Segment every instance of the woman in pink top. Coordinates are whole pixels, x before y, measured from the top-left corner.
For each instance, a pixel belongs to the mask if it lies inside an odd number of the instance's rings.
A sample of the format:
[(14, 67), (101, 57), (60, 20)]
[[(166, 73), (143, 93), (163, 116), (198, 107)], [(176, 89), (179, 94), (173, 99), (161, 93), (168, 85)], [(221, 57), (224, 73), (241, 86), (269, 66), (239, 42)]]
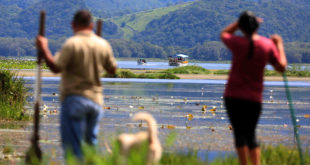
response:
[[(256, 140), (255, 129), (261, 112), (262, 106), (263, 78), (265, 65), (268, 63), (272, 64), (277, 71), (284, 72), (287, 64), (282, 39), (279, 35), (273, 35), (270, 39), (256, 34), (262, 19), (255, 17), (252, 12), (246, 11), (242, 13), (237, 21), (227, 26), (221, 33), (221, 38), (224, 44), (229, 48), (232, 53), (232, 65), (229, 76), (228, 83), (226, 87), (224, 95), (225, 99), (225, 104), (229, 118), (233, 128), (235, 144), (240, 163), (244, 165), (248, 164), (247, 160), (248, 154), (250, 157), (253, 165), (257, 165), (260, 164), (260, 150)], [(238, 36), (233, 33), (240, 29), (243, 35), (244, 36)]]

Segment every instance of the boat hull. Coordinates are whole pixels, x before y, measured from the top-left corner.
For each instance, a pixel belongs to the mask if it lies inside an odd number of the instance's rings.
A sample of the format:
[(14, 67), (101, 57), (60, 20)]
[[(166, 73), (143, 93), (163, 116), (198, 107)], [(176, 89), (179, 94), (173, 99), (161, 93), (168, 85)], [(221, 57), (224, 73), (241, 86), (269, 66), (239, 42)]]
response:
[(182, 62), (169, 62), (169, 66), (187, 66), (188, 65), (188, 61), (186, 64), (186, 62), (180, 63)]
[(138, 65), (146, 65), (146, 63), (141, 62), (137, 62)]

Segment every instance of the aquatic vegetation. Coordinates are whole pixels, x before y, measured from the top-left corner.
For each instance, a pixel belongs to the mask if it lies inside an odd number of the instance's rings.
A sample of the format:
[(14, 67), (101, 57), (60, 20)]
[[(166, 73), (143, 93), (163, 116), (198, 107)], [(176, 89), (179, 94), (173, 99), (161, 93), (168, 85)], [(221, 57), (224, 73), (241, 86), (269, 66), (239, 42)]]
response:
[[(286, 71), (286, 75), (289, 77), (310, 77), (310, 71), (304, 70), (299, 70), (292, 68), (288, 68)], [(265, 70), (264, 75), (267, 76), (282, 76), (282, 74), (276, 71), (270, 70)]]
[(191, 114), (187, 114), (186, 116), (188, 121), (190, 121), (195, 117)]
[[(206, 74), (223, 75), (227, 75), (229, 74), (229, 70), (208, 70), (202, 67), (193, 65), (188, 65), (190, 66), (179, 67), (157, 71), (151, 71), (144, 73), (136, 74), (132, 72), (129, 70), (124, 69), (120, 69), (117, 73), (117, 77), (120, 78), (138, 78), (161, 79), (178, 79), (180, 78), (173, 74)], [(31, 60), (17, 59), (13, 59), (1, 58), (0, 56), (0, 68), (7, 69), (35, 69), (36, 67), (36, 61)], [(286, 72), (287, 76), (300, 77), (310, 77), (310, 74), (309, 67), (302, 69), (300, 65), (296, 64), (291, 64), (288, 68)], [(275, 71), (271, 70), (265, 70), (265, 76), (281, 76), (281, 74)], [(43, 62), (42, 68), (44, 69), (48, 69), (47, 65)], [(104, 77), (111, 77), (111, 75), (104, 75)]]
[[(37, 65), (36, 61), (29, 60), (13, 59), (0, 58), (0, 68), (5, 69), (35, 69)], [(43, 69), (48, 69), (48, 68), (45, 63), (42, 66)]]
[(17, 78), (17, 76), (11, 71), (0, 69), (0, 104), (1, 109), (0, 110), (0, 119), (11, 120), (22, 120), (29, 119), (29, 115), (28, 117), (24, 112), (24, 106), (26, 103), (27, 91), (28, 89), (24, 86), (25, 82), (22, 78)]
[(189, 126), (188, 122), (189, 123), (190, 122), (186, 121), (185, 126), (186, 124), (186, 129), (191, 129), (193, 127)]
[(212, 109), (209, 110), (212, 112), (216, 112), (216, 106), (213, 106)]
[[(107, 139), (101, 137), (117, 134), (117, 131), (126, 131), (128, 130), (133, 132), (145, 129), (145, 123), (133, 123), (126, 118), (138, 111), (138, 106), (144, 106), (144, 111), (152, 112), (157, 118), (162, 119), (157, 126), (163, 128), (159, 130), (162, 139), (170, 132), (174, 131), (180, 133), (180, 135), (175, 142), (171, 149), (166, 147), (165, 149), (168, 159), (174, 159), (169, 156), (175, 156), (175, 159), (181, 159), (186, 162), (181, 156), (187, 157), (187, 151), (191, 149), (199, 152), (198, 157), (209, 156), (208, 151), (213, 152), (215, 147), (220, 150), (224, 150), (223, 146), (233, 146), (233, 143), (229, 143), (232, 138), (228, 138), (232, 133), (229, 127), (228, 119), (223, 109), (220, 105), (222, 93), (219, 92), (214, 95), (209, 91), (217, 91), (222, 88), (218, 88), (214, 85), (204, 85), (205, 95), (201, 99), (201, 85), (196, 86), (192, 85), (190, 87), (185, 84), (181, 86), (174, 86), (175, 89), (163, 94), (167, 89), (163, 87), (168, 85), (147, 84), (143, 86), (147, 92), (141, 93), (141, 84), (137, 85), (129, 85), (128, 83), (112, 85), (107, 82), (105, 88), (119, 91), (127, 91), (122, 93), (106, 91), (107, 97), (111, 100), (104, 106), (112, 108), (105, 111), (105, 120), (102, 133), (99, 139)], [(284, 132), (289, 132), (292, 128), (289, 120), (285, 129), (283, 123), (275, 124), (259, 129), (263, 143), (272, 144), (277, 144), (282, 143), (285, 145), (292, 146), (293, 140), (291, 133), (280, 134), (274, 133), (279, 131)], [(283, 95), (282, 88), (274, 87), (266, 87), (265, 100), (269, 100), (270, 89), (273, 89), (273, 95), (276, 102), (281, 101), (281, 105), (266, 102), (267, 113), (271, 109), (278, 109), (279, 106), (287, 106), (285, 101), (278, 96)], [(305, 124), (306, 120), (303, 116), (308, 113), (307, 108), (309, 104), (307, 99), (300, 101), (298, 98), (302, 96), (307, 96), (309, 89), (298, 88), (297, 93), (305, 92), (305, 94), (296, 96), (297, 104), (301, 103), (305, 110), (300, 112), (301, 127), (307, 131), (308, 124)], [(43, 130), (42, 135), (47, 137), (41, 144), (45, 146), (59, 133), (57, 127), (55, 128), (48, 128), (48, 130)], [(286, 121), (286, 118), (277, 113), (277, 117), (281, 117), (281, 119), (275, 118), (273, 114), (269, 114), (263, 119), (268, 120)], [(47, 83), (45, 87), (45, 98), (52, 99), (51, 95), (56, 90), (46, 90), (51, 84)], [(55, 116), (50, 116), (47, 120), (41, 120), (50, 123), (55, 123)], [(213, 106), (217, 106), (216, 117), (209, 111)], [(185, 116), (190, 113), (196, 118), (189, 122)], [(208, 105), (207, 113), (203, 115), (201, 110), (203, 105)], [(45, 102), (49, 111), (55, 109), (51, 103)], [(105, 153), (98, 153), (98, 159), (102, 159), (102, 157), (111, 156)], [(169, 160), (162, 160), (162, 164), (177, 164), (175, 161), (167, 162)], [(207, 165), (206, 162), (196, 157), (192, 152), (194, 161), (200, 161)], [(183, 95), (182, 91), (194, 92), (190, 96), (187, 92)], [(53, 160), (60, 160), (59, 156), (53, 156)], [(184, 97), (187, 97), (188, 103), (184, 104)], [(57, 130), (53, 136), (49, 133), (53, 131)], [(169, 105), (171, 101), (174, 102), (174, 106)], [(269, 134), (274, 134), (278, 137), (269, 136)], [(109, 134), (107, 132), (117, 130), (113, 133)], [(308, 134), (306, 133), (302, 135), (307, 138)], [(232, 156), (233, 160), (237, 161), (236, 157)], [(119, 112), (116, 111), (116, 105), (119, 109)], [(58, 146), (60, 145), (56, 143), (53, 147)], [(199, 103), (199, 106), (195, 106), (195, 103)], [(116, 151), (112, 146), (114, 154)], [(50, 150), (44, 152), (49, 154)], [(111, 131), (111, 127), (116, 128)], [(264, 130), (268, 136), (264, 135)], [(55, 164), (49, 162), (45, 164)], [(282, 137), (284, 140), (277, 139)], [(158, 104), (152, 101), (158, 101)], [(182, 106), (182, 110), (178, 108)], [(225, 120), (221, 119), (225, 116)], [(121, 116), (114, 115), (121, 114)], [(221, 160), (225, 159), (223, 156)], [(184, 148), (186, 151), (182, 150)]]
[(203, 105), (201, 110), (204, 112), (206, 112), (207, 108), (207, 105)]
[[(207, 149), (212, 152), (216, 149), (223, 150), (229, 150), (233, 149), (232, 138), (228, 138), (232, 133), (229, 129), (228, 119), (224, 110), (221, 106), (223, 99), (221, 99), (223, 86), (204, 84), (174, 84), (171, 87), (170, 84), (144, 83), (104, 83), (105, 89), (105, 97), (111, 99), (104, 105), (111, 108), (111, 110), (105, 110), (104, 121), (101, 126), (103, 130), (99, 138), (106, 140), (102, 137), (109, 137), (120, 132), (126, 131), (133, 132), (145, 129), (144, 122), (141, 128), (137, 125), (141, 122), (133, 123), (128, 118), (135, 113), (140, 111), (138, 106), (144, 106), (144, 111), (153, 113), (160, 121), (158, 127), (163, 125), (164, 129), (159, 129), (162, 139), (170, 132), (175, 131), (181, 134), (174, 144), (173, 148), (168, 151), (172, 153), (189, 149), (197, 150), (200, 157), (209, 156)], [(293, 146), (292, 126), (287, 118), (288, 115), (284, 109), (280, 115), (277, 110), (281, 107), (286, 107), (286, 100), (281, 96), (285, 96), (282, 87), (275, 86), (267, 87), (264, 94), (264, 100), (266, 104), (267, 114), (263, 114), (263, 123), (272, 121), (272, 125), (264, 126), (258, 129), (263, 143), (272, 144), (277, 144), (282, 143), (288, 146)], [(299, 113), (300, 124), (303, 130), (308, 132), (301, 132), (301, 135), (306, 139), (309, 131), (307, 119), (303, 118), (304, 114), (308, 114), (309, 100), (308, 96), (309, 88), (296, 88), (292, 89), (296, 95), (295, 99), (296, 106), (301, 106)], [(52, 93), (56, 92), (58, 82), (50, 81), (44, 81), (43, 88), (43, 94), (44, 104), (48, 105), (48, 111), (59, 108), (51, 101), (55, 98)], [(42, 136), (46, 136), (45, 140), (55, 139), (59, 135), (57, 127), (53, 125), (59, 121), (55, 117), (48, 114), (49, 118), (41, 121), (48, 123), (46, 130), (42, 130)], [(272, 88), (275, 103), (270, 103), (268, 97)], [(52, 147), (49, 143), (48, 147), (57, 148), (57, 155), (61, 155), (59, 145), (55, 144)], [(202, 114), (201, 110), (203, 105), (209, 105), (206, 114)], [(190, 113), (196, 118), (189, 122), (185, 116)], [(215, 116), (209, 111), (213, 106), (217, 107)], [(284, 122), (274, 123), (274, 121), (286, 121), (287, 128), (283, 127)], [(168, 124), (175, 125), (175, 129), (167, 129)], [(53, 160), (60, 160), (59, 156), (53, 156)], [(201, 97), (202, 86), (205, 96)], [(187, 104), (184, 103), (184, 97), (187, 97)], [(32, 83), (26, 83), (27, 86), (31, 87)], [(188, 124), (189, 128), (185, 127), (187, 120)], [(199, 106), (194, 105), (199, 102)], [(174, 103), (171, 107), (170, 102)], [(277, 133), (281, 131), (286, 133)], [(47, 149), (46, 153), (51, 151)], [(46, 143), (41, 145), (47, 146)], [(225, 116), (225, 120), (221, 119)], [(60, 101), (56, 100), (57, 104)]]
[[(310, 77), (310, 71), (308, 70), (301, 70), (300, 68), (292, 67), (290, 69), (289, 67), (286, 71), (287, 76), (292, 77)], [(282, 76), (282, 74), (276, 71), (272, 70), (268, 70), (266, 69), (264, 73), (265, 76)], [(212, 74), (219, 75), (227, 75), (229, 74), (229, 70), (215, 70), (211, 72)]]
[(291, 70), (290, 69), (286, 71), (287, 76), (302, 77), (310, 77), (310, 71), (305, 71)]
[(129, 70), (119, 69), (116, 74), (116, 77), (121, 78), (135, 78), (138, 76), (136, 74)]
[(208, 70), (202, 67), (198, 66), (190, 65), (191, 66), (175, 67), (177, 68), (167, 69), (159, 72), (163, 73), (180, 74), (208, 74), (212, 73)]
[(212, 72), (213, 74), (218, 75), (228, 75), (229, 74), (229, 70), (216, 70)]
[(155, 79), (180, 79), (179, 77), (170, 73), (164, 73), (152, 72), (136, 74), (129, 70), (123, 69), (119, 69), (116, 74), (116, 76), (112, 76), (107, 74), (104, 75), (104, 77), (109, 77), (126, 78), (138, 78)]
[(140, 78), (155, 79), (180, 79), (179, 77), (173, 74), (169, 73), (159, 73), (153, 72), (155, 73), (144, 73), (138, 74), (136, 78)]
[(175, 125), (167, 125), (167, 128), (170, 129), (175, 129), (176, 128)]

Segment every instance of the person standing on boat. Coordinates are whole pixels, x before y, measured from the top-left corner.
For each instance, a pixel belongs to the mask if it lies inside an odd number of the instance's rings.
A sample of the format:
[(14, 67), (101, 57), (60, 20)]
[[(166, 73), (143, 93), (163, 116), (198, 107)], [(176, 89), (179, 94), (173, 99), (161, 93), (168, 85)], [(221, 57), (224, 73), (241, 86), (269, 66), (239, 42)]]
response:
[[(246, 11), (242, 13), (237, 21), (229, 25), (223, 29), (220, 36), (222, 41), (232, 53), (232, 64), (227, 85), (224, 94), (224, 100), (226, 108), (233, 130), (235, 145), (240, 163), (243, 165), (248, 165), (247, 159), (249, 155), (253, 165), (260, 165), (260, 149), (256, 139), (255, 131), (262, 108), (263, 77), (265, 65), (268, 63), (272, 64), (275, 69), (280, 72), (284, 72), (287, 65), (287, 61), (284, 49), (282, 38), (278, 35), (273, 35), (270, 39), (259, 35), (257, 31), (262, 20), (263, 19), (255, 17), (253, 13), (249, 11)], [(234, 35), (237, 30), (241, 30), (243, 36)]]
[(93, 26), (91, 13), (85, 10), (81, 10), (75, 13), (71, 26), (75, 35), (66, 40), (60, 51), (53, 57), (48, 47), (48, 42), (47, 38), (40, 36), (37, 37), (37, 48), (43, 52), (43, 58), (52, 72), (57, 73), (61, 72), (61, 85), (60, 83), (61, 101), (60, 128), (62, 146), (66, 154), (70, 151), (79, 158), (83, 160), (83, 154), (81, 149), (81, 145), (83, 140), (88, 144), (93, 145), (97, 143), (97, 135), (99, 131), (99, 121), (102, 115), (103, 96), (102, 91), (102, 85), (100, 81), (101, 74), (105, 70), (111, 74), (115, 74), (117, 66), (110, 44), (107, 41), (93, 33)]

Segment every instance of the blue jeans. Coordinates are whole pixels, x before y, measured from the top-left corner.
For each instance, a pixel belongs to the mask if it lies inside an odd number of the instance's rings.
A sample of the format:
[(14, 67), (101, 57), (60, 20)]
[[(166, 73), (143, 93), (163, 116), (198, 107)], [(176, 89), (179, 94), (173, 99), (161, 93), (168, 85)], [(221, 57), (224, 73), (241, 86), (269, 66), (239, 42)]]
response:
[(85, 142), (91, 145), (95, 145), (97, 142), (97, 135), (99, 131), (99, 122), (103, 113), (101, 105), (97, 104), (91, 100), (86, 98), (82, 96), (75, 95), (71, 95), (66, 97), (63, 101), (61, 107), (61, 115), (60, 119), (61, 125), (60, 127), (61, 135), (62, 146), (66, 155), (70, 150), (77, 157), (82, 159), (83, 157), (82, 148), (81, 150), (82, 141), (85, 140)]

